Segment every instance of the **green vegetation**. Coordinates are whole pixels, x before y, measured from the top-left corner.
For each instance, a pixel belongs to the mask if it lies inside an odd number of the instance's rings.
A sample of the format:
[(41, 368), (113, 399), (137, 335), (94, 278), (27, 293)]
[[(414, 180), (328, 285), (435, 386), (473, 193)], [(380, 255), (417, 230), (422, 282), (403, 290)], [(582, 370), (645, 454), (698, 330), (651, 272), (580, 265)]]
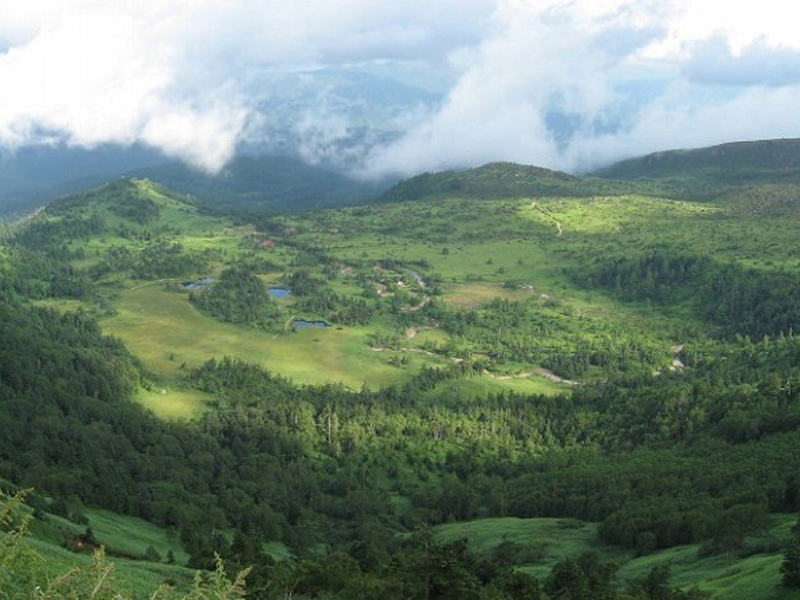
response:
[[(18, 486), (33, 487), (31, 531), (47, 542), (46, 519), (141, 564), (173, 560), (190, 568), (213, 569), (219, 554), (232, 573), (250, 565), (249, 597), (368, 598), (781, 598), (793, 593), (797, 537), (791, 526), (800, 507), (800, 340), (797, 336), (798, 246), (794, 224), (780, 210), (749, 211), (729, 194), (685, 200), (661, 198), (669, 187), (575, 178), (531, 168), (497, 164), (473, 171), (428, 175), (400, 185), (378, 204), (235, 221), (205, 214), (184, 199), (143, 180), (124, 180), (59, 202), (6, 235), (0, 269), (0, 473)], [(284, 297), (271, 298), (270, 286), (288, 290)], [(56, 564), (70, 562), (59, 548)]]
[(279, 313), (262, 281), (244, 269), (227, 269), (220, 275), (220, 280), (208, 290), (192, 293), (189, 300), (202, 311), (220, 320), (225, 322), (269, 328), (274, 322)]

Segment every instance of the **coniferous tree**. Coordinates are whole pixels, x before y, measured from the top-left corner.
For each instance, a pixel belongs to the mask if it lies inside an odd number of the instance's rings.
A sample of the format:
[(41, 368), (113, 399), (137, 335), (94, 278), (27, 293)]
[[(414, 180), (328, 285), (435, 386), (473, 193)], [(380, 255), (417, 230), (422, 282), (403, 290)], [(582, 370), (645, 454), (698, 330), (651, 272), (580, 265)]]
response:
[(792, 529), (792, 538), (784, 554), (784, 558), (781, 566), (781, 570), (784, 586), (792, 588), (800, 588), (800, 518)]

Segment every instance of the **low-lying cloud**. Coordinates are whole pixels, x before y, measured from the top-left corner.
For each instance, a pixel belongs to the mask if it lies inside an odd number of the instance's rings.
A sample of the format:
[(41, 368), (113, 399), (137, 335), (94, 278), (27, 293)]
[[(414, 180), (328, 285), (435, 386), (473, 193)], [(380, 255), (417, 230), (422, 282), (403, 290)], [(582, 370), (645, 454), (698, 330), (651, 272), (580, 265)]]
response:
[[(104, 1), (13, 0), (0, 7), (0, 148), (7, 150), (34, 144), (63, 144), (88, 148), (107, 143), (148, 145), (206, 171), (217, 172), (243, 146), (289, 149), (309, 161), (345, 166), (366, 177), (409, 175), (421, 171), (507, 160), (570, 170), (584, 169), (643, 152), (751, 138), (800, 136), (800, 50), (776, 0), (763, 0), (757, 9), (771, 18), (759, 22), (748, 7), (723, 7), (711, 0), (573, 0), (412, 0), (390, 3), (373, 0), (294, 0), (180, 0)], [(336, 80), (337, 70), (370, 74), (371, 78)]]

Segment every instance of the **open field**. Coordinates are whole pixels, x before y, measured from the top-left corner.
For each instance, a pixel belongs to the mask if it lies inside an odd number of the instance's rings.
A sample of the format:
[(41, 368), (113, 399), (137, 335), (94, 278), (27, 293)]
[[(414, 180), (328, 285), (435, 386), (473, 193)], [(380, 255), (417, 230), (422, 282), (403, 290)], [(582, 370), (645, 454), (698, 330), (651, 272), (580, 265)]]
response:
[[(170, 582), (180, 589), (188, 590), (194, 577), (194, 570), (180, 566), (140, 560), (130, 560), (118, 557), (111, 557), (110, 561), (114, 564), (114, 580), (118, 582), (120, 590), (128, 590), (136, 597), (141, 597), (145, 594), (150, 594), (165, 582)], [(77, 566), (87, 567), (93, 563), (92, 554), (79, 554), (37, 538), (31, 538), (30, 543), (33, 549), (46, 559), (43, 563), (50, 578), (63, 575)]]
[[(195, 416), (205, 397), (185, 386), (182, 375), (209, 359), (227, 355), (256, 363), (303, 384), (340, 383), (351, 388), (376, 388), (406, 381), (424, 366), (444, 366), (468, 359), (488, 363), (484, 376), (444, 383), (438, 391), (449, 396), (480, 395), (512, 391), (520, 393), (568, 393), (571, 387), (552, 383), (540, 375), (543, 368), (559, 377), (580, 381), (606, 377), (604, 370), (590, 363), (577, 373), (557, 357), (610, 353), (610, 359), (638, 347), (637, 368), (658, 372), (670, 366), (673, 349), (709, 333), (708, 325), (698, 322), (689, 304), (660, 305), (620, 301), (606, 292), (580, 283), (596, 262), (640, 255), (650, 246), (661, 245), (687, 252), (735, 257), (742, 265), (770, 269), (797, 261), (800, 249), (784, 219), (764, 216), (757, 229), (769, 226), (773, 242), (764, 249), (763, 239), (754, 243), (753, 223), (740, 220), (727, 208), (716, 205), (629, 195), (616, 196), (503, 199), (451, 198), (316, 211), (274, 218), (275, 234), (258, 234), (253, 226), (235, 226), (223, 218), (206, 216), (147, 182), (137, 182), (136, 191), (159, 206), (157, 221), (145, 227), (127, 220), (109, 204), (98, 203), (96, 208), (107, 222), (107, 231), (83, 239), (85, 258), (74, 260), (77, 266), (97, 263), (112, 247), (128, 247), (134, 255), (147, 249), (146, 228), (162, 230), (192, 256), (207, 256), (205, 271), (194, 274), (218, 276), (226, 267), (247, 263), (265, 285), (285, 284), (297, 270), (321, 281), (327, 291), (346, 301), (360, 301), (372, 289), (384, 306), (365, 323), (289, 331), (292, 318), (326, 319), (328, 314), (302, 309), (305, 297), (295, 295), (276, 301), (287, 330), (282, 334), (224, 323), (199, 312), (180, 291), (169, 291), (163, 283), (180, 284), (181, 277), (139, 279), (113, 271), (106, 277), (123, 288), (109, 299), (116, 314), (103, 320), (104, 330), (121, 338), (159, 380), (152, 390), (139, 392), (138, 400), (164, 418)], [(441, 318), (415, 312), (429, 302), (439, 302), (446, 311), (470, 313), (472, 328), (445, 328)], [(385, 309), (397, 292), (418, 294), (402, 318), (388, 316)], [(54, 305), (64, 309), (80, 307), (80, 302), (57, 300)], [(276, 242), (267, 249), (254, 243), (265, 236)], [(116, 235), (131, 229), (142, 233), (126, 237)], [(514, 348), (495, 353), (498, 343)], [(397, 287), (385, 287), (393, 277)], [(513, 320), (511, 312), (527, 316)]]
[(186, 387), (180, 380), (167, 378), (164, 383), (167, 387), (158, 386), (151, 390), (138, 390), (133, 399), (146, 408), (153, 411), (158, 417), (165, 419), (185, 419), (198, 416), (202, 410), (204, 402), (210, 399), (207, 394)]
[(505, 393), (510, 391), (522, 395), (550, 395), (569, 394), (570, 386), (549, 381), (543, 377), (535, 375), (525, 376), (525, 374), (508, 376), (485, 374), (447, 381), (438, 384), (429, 395), (435, 399), (463, 399), (484, 398), (494, 395)]
[(501, 285), (481, 281), (477, 282), (458, 284), (449, 286), (443, 296), (444, 302), (451, 308), (470, 309), (479, 307), (497, 299), (512, 301), (521, 301), (529, 299), (536, 292), (532, 289), (526, 289), (522, 290), (505, 288)]
[[(367, 346), (366, 337), (369, 332), (366, 328), (308, 328), (282, 334), (272, 333), (219, 322), (203, 315), (187, 302), (185, 294), (163, 290), (156, 285), (122, 292), (117, 315), (105, 321), (104, 326), (108, 332), (124, 339), (133, 352), (156, 374), (169, 380), (180, 376), (184, 369), (197, 367), (211, 358), (229, 356), (256, 363), (300, 383), (341, 383), (349, 387), (358, 388), (365, 384), (376, 387), (404, 380), (412, 369), (401, 371), (385, 363)], [(414, 359), (417, 366), (422, 359)]]

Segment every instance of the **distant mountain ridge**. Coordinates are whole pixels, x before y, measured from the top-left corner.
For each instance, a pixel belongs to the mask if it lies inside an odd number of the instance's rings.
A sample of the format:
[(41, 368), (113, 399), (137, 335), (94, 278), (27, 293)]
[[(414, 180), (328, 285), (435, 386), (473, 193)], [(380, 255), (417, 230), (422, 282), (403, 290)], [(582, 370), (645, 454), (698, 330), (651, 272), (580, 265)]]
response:
[(107, 147), (89, 151), (65, 148), (31, 148), (0, 160), (0, 217), (21, 216), (60, 197), (85, 191), (122, 176), (150, 179), (178, 193), (187, 194), (201, 204), (230, 211), (265, 212), (282, 212), (356, 203), (375, 196), (382, 188), (380, 184), (360, 182), (332, 170), (309, 165), (296, 158), (276, 156), (241, 156), (236, 158), (218, 175), (210, 175), (193, 169), (179, 162), (166, 162), (162, 155), (142, 148), (122, 149)]
[(5, 216), (23, 215), (55, 198), (95, 187), (118, 176), (126, 170), (137, 169), (161, 163), (166, 159), (157, 151), (141, 146), (121, 147), (106, 144), (92, 149), (85, 149), (62, 146), (46, 147), (42, 146), (23, 148), (11, 154), (0, 156), (0, 217)]
[(200, 203), (209, 207), (230, 210), (281, 212), (301, 210), (357, 203), (378, 194), (378, 184), (370, 184), (351, 179), (339, 173), (306, 164), (298, 159), (275, 156), (242, 156), (234, 159), (221, 173), (214, 175), (199, 172), (177, 162), (131, 171), (128, 175), (152, 180), (176, 192), (189, 194)]
[(695, 149), (662, 151), (622, 161), (594, 172), (596, 176), (627, 180), (631, 179), (683, 177), (688, 175), (709, 177), (721, 174), (734, 177), (737, 182), (746, 182), (768, 178), (773, 181), (777, 179), (800, 179), (800, 139), (775, 139), (767, 140), (735, 142)]
[(244, 155), (237, 157), (218, 175), (209, 175), (192, 169), (178, 162), (164, 162), (164, 157), (145, 148), (101, 147), (91, 151), (69, 148), (30, 148), (0, 160), (0, 216), (23, 215), (57, 197), (91, 188), (122, 175), (151, 179), (206, 206), (227, 211), (273, 213), (354, 204), (368, 201), (391, 202), (459, 196), (467, 198), (557, 196), (589, 196), (626, 190), (651, 195), (704, 200), (749, 194), (758, 186), (758, 195), (781, 196), (780, 202), (795, 205), (793, 189), (800, 181), (800, 139), (777, 139), (729, 143), (705, 148), (664, 151), (625, 160), (580, 177), (559, 171), (508, 162), (493, 162), (476, 168), (423, 173), (402, 181), (387, 190), (388, 182), (361, 182), (336, 171), (307, 164), (298, 159), (284, 156)]

